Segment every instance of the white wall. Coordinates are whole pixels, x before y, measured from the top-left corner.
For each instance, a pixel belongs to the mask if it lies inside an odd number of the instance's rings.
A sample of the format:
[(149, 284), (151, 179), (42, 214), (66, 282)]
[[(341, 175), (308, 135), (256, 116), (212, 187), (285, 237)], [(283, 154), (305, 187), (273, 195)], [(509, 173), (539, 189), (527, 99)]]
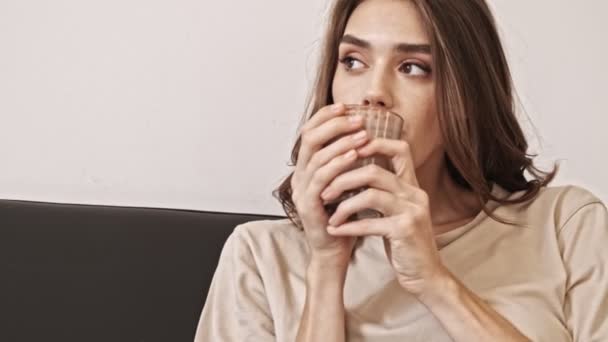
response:
[[(287, 164), (307, 92), (312, 79), (326, 1), (137, 1), (133, 0), (85, 2), (73, 0), (45, 1), (1, 0), (0, 13), (0, 198), (61, 202), (197, 209), (217, 211), (282, 214), (280, 206), (270, 194), (288, 172)], [(565, 159), (557, 184), (572, 183), (584, 185), (608, 202), (608, 181), (603, 177), (608, 169), (606, 158), (608, 116), (604, 82), (608, 78), (607, 53), (601, 32), (608, 32), (608, 24), (599, 17), (608, 9), (604, 1), (529, 1), (494, 0), (520, 95), (542, 138), (542, 160)]]
[(596, 0), (571, 1), (561, 0), (524, 1), (492, 0), (492, 4), (503, 35), (518, 92), (528, 116), (536, 127), (540, 140), (530, 134), (530, 142), (534, 151), (540, 152), (539, 161), (543, 166), (550, 166), (552, 161), (561, 159), (561, 170), (554, 184), (576, 184), (584, 186), (608, 202), (608, 136), (608, 100), (606, 84), (608, 77), (608, 49), (606, 41), (608, 2)]

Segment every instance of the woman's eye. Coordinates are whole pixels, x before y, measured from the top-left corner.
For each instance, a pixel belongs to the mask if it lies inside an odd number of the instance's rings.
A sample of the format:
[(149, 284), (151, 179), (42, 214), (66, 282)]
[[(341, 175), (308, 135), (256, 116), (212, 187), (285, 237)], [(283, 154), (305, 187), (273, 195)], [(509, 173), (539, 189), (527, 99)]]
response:
[(423, 76), (427, 75), (430, 71), (428, 68), (418, 64), (412, 63), (404, 63), (400, 68), (400, 70), (404, 70), (405, 73), (414, 76)]
[(347, 70), (349, 70), (353, 69), (353, 65), (351, 63), (357, 62), (362, 63), (356, 59), (349, 56), (346, 57), (342, 58), (340, 61), (340, 63), (344, 64)]
[[(408, 75), (415, 76), (425, 76), (429, 74), (430, 70), (429, 68), (419, 64), (408, 62), (410, 63), (403, 63), (398, 69)], [(339, 60), (345, 67), (347, 71), (355, 69), (354, 63), (358, 62), (358, 63), (362, 64), (358, 59), (348, 56)]]

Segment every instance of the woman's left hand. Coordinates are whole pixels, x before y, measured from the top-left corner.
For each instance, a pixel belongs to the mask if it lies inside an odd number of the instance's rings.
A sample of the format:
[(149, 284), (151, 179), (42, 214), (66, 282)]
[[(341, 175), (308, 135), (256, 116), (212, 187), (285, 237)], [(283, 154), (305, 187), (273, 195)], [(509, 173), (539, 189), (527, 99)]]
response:
[[(374, 138), (369, 143), (357, 150), (360, 157), (365, 157), (377, 154), (388, 156), (391, 160), (395, 173), (372, 164), (341, 174), (333, 180), (322, 195), (323, 199), (328, 200), (336, 197), (344, 191), (368, 185), (368, 189), (340, 203), (329, 222), (328, 233), (337, 236), (360, 236), (377, 235), (383, 237), (387, 257), (395, 271), (400, 285), (410, 293), (420, 296), (433, 289), (436, 282), (441, 281), (442, 277), (449, 273), (442, 263), (437, 249), (430, 212), (428, 195), (419, 186), (416, 176), (408, 142), (401, 140)], [(382, 213), (384, 217), (345, 222), (349, 216), (367, 208), (372, 208)], [(323, 196), (327, 192), (329, 196)]]

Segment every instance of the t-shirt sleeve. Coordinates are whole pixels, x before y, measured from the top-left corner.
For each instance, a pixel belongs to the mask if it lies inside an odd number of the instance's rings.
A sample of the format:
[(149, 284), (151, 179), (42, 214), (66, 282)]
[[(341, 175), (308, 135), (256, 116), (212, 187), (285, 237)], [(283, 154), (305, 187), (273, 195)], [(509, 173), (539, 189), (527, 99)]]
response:
[(252, 251), (240, 231), (241, 226), (237, 226), (224, 245), (201, 315), (195, 336), (195, 342), (203, 342), (220, 341), (224, 342), (275, 341), (273, 322), (261, 277), (255, 262)]
[(571, 215), (561, 229), (559, 236), (564, 262), (568, 276), (567, 281), (565, 305), (566, 322), (575, 342), (595, 342), (608, 341), (608, 212), (604, 203), (598, 201), (584, 205)]

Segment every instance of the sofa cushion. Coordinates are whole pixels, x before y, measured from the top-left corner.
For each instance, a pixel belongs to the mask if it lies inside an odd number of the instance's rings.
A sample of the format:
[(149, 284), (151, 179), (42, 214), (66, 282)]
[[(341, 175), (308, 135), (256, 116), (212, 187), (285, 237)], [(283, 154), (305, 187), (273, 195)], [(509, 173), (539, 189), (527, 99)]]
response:
[(224, 242), (236, 225), (253, 220), (285, 218), (278, 216), (212, 212), (170, 209), (125, 207), (0, 200), (0, 287), (1, 299), (0, 341), (192, 341), (205, 298)]

